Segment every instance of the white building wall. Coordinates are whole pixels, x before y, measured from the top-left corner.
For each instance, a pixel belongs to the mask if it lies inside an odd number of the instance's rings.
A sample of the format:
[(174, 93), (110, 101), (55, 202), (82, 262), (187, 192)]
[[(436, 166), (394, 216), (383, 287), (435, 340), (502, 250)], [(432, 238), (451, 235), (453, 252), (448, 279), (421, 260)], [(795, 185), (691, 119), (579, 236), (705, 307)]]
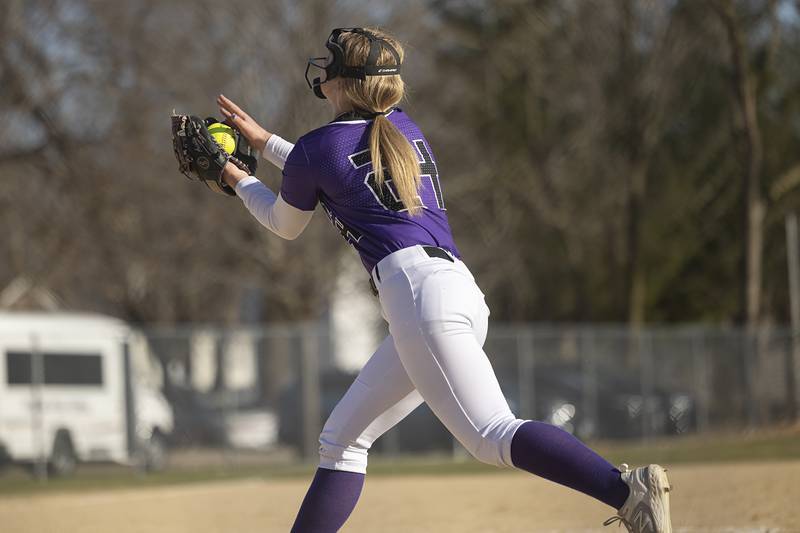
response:
[(382, 326), (383, 322), (378, 301), (369, 288), (368, 275), (356, 254), (345, 254), (341, 271), (332, 294), (330, 316), (334, 365), (343, 370), (354, 372), (360, 369), (378, 346), (384, 335)]
[(192, 368), (191, 383), (193, 389), (200, 392), (209, 392), (213, 387), (216, 376), (216, 362), (215, 355), (217, 343), (217, 336), (216, 332), (210, 331), (198, 331), (193, 334), (191, 340), (191, 354), (192, 360), (191, 364)]
[(223, 373), (226, 387), (234, 390), (251, 388), (256, 384), (257, 368), (256, 339), (251, 332), (237, 332), (228, 338), (224, 360), (225, 368)]

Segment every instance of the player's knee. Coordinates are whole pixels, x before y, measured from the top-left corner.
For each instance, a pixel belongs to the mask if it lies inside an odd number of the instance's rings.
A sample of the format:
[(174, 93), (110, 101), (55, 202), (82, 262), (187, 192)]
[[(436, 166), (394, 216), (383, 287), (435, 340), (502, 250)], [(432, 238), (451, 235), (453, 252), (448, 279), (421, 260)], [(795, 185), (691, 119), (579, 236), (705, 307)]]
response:
[(464, 443), (468, 451), (478, 460), (484, 463), (499, 467), (512, 467), (511, 452), (511, 441), (518, 426), (525, 421), (511, 417), (498, 422), (474, 436), (469, 443)]
[(345, 439), (341, 438), (341, 434), (326, 425), (319, 439), (319, 445), (320, 466), (326, 469), (347, 471), (359, 473), (366, 473), (368, 452), (371, 442), (367, 442), (362, 439), (358, 439), (349, 442)]
[(501, 454), (502, 443), (488, 437), (478, 439), (466, 448), (474, 458), (483, 463), (500, 467), (506, 466), (502, 460), (502, 452)]

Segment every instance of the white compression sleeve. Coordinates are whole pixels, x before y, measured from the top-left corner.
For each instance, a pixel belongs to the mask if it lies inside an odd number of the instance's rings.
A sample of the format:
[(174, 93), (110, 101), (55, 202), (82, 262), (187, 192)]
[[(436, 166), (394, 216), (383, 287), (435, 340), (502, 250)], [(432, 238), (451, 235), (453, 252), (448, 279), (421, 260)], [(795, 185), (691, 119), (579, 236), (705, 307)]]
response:
[(249, 212), (264, 226), (282, 238), (292, 240), (299, 236), (312, 218), (313, 211), (303, 211), (287, 203), (278, 195), (268, 188), (259, 180), (252, 175), (236, 183), (235, 191), (242, 200)]
[(295, 145), (274, 134), (272, 134), (266, 143), (262, 153), (262, 157), (272, 163), (282, 170), (285, 162)]

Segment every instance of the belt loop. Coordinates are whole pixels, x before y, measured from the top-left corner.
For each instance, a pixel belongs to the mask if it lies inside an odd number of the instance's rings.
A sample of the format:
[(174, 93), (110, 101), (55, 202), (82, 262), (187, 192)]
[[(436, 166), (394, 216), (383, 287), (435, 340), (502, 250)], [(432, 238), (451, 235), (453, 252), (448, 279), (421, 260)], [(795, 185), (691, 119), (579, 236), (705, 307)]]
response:
[(374, 296), (378, 296), (379, 292), (378, 291), (375, 283), (372, 277), (370, 275), (369, 280), (369, 284), (372, 292)]
[(381, 281), (380, 276), (377, 264), (374, 267), (374, 278), (371, 272), (369, 278), (369, 284), (373, 295), (377, 297), (379, 294), (375, 280), (376, 278), (379, 283)]

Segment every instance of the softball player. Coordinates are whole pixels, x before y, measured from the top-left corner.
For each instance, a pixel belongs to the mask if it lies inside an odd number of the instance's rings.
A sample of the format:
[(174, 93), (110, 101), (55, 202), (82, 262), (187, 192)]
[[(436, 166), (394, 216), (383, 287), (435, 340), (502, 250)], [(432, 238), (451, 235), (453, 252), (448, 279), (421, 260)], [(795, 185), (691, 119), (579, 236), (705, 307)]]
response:
[[(519, 468), (592, 496), (619, 511), (605, 523), (619, 522), (634, 532), (670, 532), (668, 481), (664, 470), (658, 465), (620, 471), (568, 433), (552, 425), (519, 419), (511, 412), (484, 350), (489, 312), (482, 293), (460, 255), (451, 235), (439, 172), (431, 147), (416, 124), (397, 106), (405, 93), (400, 73), (404, 50), (394, 38), (378, 29), (342, 28), (333, 30), (326, 44), (328, 56), (309, 59), (305, 78), (316, 95), (332, 104), (335, 119), (303, 136), (294, 145), (262, 128), (233, 102), (220, 94), (217, 102), (228, 123), (239, 129), (265, 158), (284, 170), (279, 195), (229, 162), (223, 176), (258, 221), (283, 238), (294, 239), (304, 230), (318, 204), (345, 240), (357, 250), (369, 275), (391, 333), (374, 353), (328, 419), (319, 439), (320, 464), (291, 531), (298, 533), (339, 531), (355, 506), (365, 478), (368, 451), (373, 442), (424, 401), (466, 449), (479, 460), (492, 465)], [(309, 80), (311, 69), (318, 69), (321, 76)]]

